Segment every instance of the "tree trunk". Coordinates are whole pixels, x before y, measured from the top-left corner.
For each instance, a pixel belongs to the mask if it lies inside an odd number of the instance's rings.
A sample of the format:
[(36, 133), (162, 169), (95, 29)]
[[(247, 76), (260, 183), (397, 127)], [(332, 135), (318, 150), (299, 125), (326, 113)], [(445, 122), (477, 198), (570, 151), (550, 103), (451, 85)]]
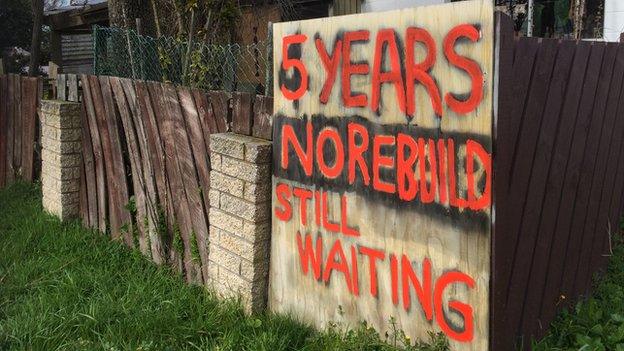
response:
[(33, 25), (31, 47), (30, 58), (29, 73), (28, 71), (29, 76), (36, 76), (39, 72), (40, 51), (41, 47), (41, 31), (43, 15), (43, 0), (32, 0), (31, 3), (32, 7), (33, 21)]

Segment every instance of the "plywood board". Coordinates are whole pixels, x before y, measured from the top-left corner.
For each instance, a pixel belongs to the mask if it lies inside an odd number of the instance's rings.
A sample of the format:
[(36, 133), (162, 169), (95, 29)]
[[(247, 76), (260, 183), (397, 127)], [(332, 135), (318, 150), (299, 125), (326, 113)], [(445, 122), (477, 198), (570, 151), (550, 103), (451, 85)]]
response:
[(273, 28), (274, 76), (273, 163), (273, 221), (269, 299), (271, 310), (290, 313), (322, 328), (332, 322), (351, 327), (364, 320), (383, 333), (392, 330), (394, 324), (412, 338), (427, 338), (429, 331), (445, 333), (453, 350), (488, 350), (489, 333), (490, 272), (493, 61), (493, 7), (490, 1), (470, 1), (380, 13), (356, 15), (276, 24)]

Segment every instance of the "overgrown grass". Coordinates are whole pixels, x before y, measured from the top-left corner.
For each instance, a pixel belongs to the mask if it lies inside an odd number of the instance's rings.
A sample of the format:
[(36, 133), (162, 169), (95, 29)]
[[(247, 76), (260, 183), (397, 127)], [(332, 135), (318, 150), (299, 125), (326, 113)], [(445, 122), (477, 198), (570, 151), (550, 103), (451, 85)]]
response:
[(596, 281), (592, 296), (578, 303), (572, 311), (565, 311), (552, 323), (550, 332), (543, 340), (534, 344), (532, 349), (538, 351), (555, 351), (566, 350), (601, 351), (607, 350), (624, 351), (624, 246), (620, 238), (616, 244), (606, 272)]
[[(42, 212), (39, 190), (33, 186), (18, 184), (0, 192), (0, 350), (271, 350), (396, 350), (403, 338), (400, 331), (382, 337), (364, 325), (351, 332), (343, 332), (336, 328), (320, 333), (309, 327), (285, 317), (268, 314), (247, 317), (235, 301), (218, 301), (202, 288), (185, 285), (182, 279), (168, 269), (155, 266), (140, 255), (100, 235), (84, 229), (77, 223), (65, 224)], [(429, 343), (410, 346), (409, 350), (440, 351), (448, 349), (445, 338), (433, 336)]]

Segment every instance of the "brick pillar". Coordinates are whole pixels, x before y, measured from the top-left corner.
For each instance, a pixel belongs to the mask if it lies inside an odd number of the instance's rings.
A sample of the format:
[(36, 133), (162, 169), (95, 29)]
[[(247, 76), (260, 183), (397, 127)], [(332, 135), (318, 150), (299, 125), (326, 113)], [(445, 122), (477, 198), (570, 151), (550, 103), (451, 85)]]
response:
[(44, 209), (64, 220), (70, 219), (78, 216), (79, 209), (80, 168), (81, 156), (81, 130), (80, 103), (55, 100), (42, 100), (41, 105), (42, 173), (41, 177), (42, 181), (43, 203)]
[(271, 142), (247, 136), (229, 133), (211, 135), (210, 141), (212, 170), (210, 176), (210, 210), (209, 267), (212, 285), (216, 292), (225, 297), (234, 297), (240, 295), (247, 311), (252, 312), (261, 311), (266, 307), (269, 263), (271, 223), (270, 209), (271, 205)]

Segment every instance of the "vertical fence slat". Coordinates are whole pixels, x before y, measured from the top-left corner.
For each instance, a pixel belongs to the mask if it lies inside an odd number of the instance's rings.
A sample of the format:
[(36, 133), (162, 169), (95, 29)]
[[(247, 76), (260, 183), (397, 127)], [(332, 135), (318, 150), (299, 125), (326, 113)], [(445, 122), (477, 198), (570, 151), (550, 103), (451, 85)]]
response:
[[(208, 223), (210, 180), (210, 168), (208, 158), (208, 151), (205, 146), (204, 135), (192, 94), (188, 88), (178, 87), (179, 105), (183, 113), (184, 120), (176, 118), (177, 133), (176, 146), (183, 149), (177, 154), (182, 156), (181, 166), (192, 217), (195, 218), (194, 225), (195, 236), (196, 243), (201, 259), (201, 265), (204, 281), (208, 281), (208, 250), (206, 246), (209, 234)], [(188, 135), (187, 139), (190, 143), (184, 143), (183, 131)], [(201, 196), (196, 192), (194, 188), (201, 189)]]
[(514, 304), (518, 301), (513, 299), (518, 292), (514, 292), (513, 274), (519, 269), (527, 269), (527, 267), (518, 267), (515, 261), (517, 254), (517, 248), (520, 241), (519, 228), (521, 224), (521, 216), (517, 214), (512, 215), (512, 208), (518, 209), (522, 208), (528, 188), (533, 158), (537, 142), (540, 123), (547, 99), (549, 84), (553, 70), (557, 48), (555, 40), (545, 40), (539, 47), (528, 99), (526, 108), (522, 117), (521, 129), (517, 140), (523, 143), (517, 146), (512, 165), (512, 172), (511, 185), (507, 194), (509, 201), (505, 211), (501, 211), (505, 225), (502, 232), (510, 236), (510, 244), (509, 253), (511, 257), (510, 268), (507, 272), (505, 279), (508, 292), (506, 304), (507, 321), (510, 334), (517, 328), (520, 318), (520, 307)]
[(206, 147), (207, 151), (210, 152), (210, 148), (209, 144), (210, 140), (210, 135), (213, 133), (218, 133), (217, 121), (216, 120), (212, 108), (210, 104), (210, 99), (206, 93), (197, 89), (193, 89), (192, 92), (196, 105), (200, 122), (202, 126), (202, 130), (204, 134), (204, 140)]
[(6, 167), (7, 163), (7, 145), (8, 111), (9, 102), (8, 95), (8, 79), (7, 75), (0, 75), (0, 148), (0, 189), (6, 185), (7, 171)]
[[(580, 274), (577, 287), (579, 293), (586, 294), (590, 286), (593, 274), (598, 270), (601, 256), (605, 254), (602, 250), (613, 228), (618, 228), (618, 222), (613, 223), (609, 223), (609, 213), (611, 201), (611, 197), (615, 185), (618, 161), (622, 152), (624, 134), (624, 84), (621, 87), (619, 98), (614, 102), (617, 106), (617, 111), (615, 112), (613, 130), (606, 162), (606, 167), (603, 180), (597, 184), (597, 187), (592, 187), (592, 200), (589, 207), (590, 211), (586, 220), (585, 225), (584, 236), (590, 237), (591, 249), (588, 263), (584, 270), (579, 271)], [(583, 262), (579, 262), (579, 268), (583, 266)], [(622, 182), (622, 178), (617, 181)]]
[(87, 115), (87, 110), (86, 103), (83, 98), (81, 106), (82, 136), (82, 145), (83, 165), (85, 177), (85, 181), (84, 185), (87, 198), (87, 213), (83, 215), (83, 220), (86, 225), (91, 228), (98, 228), (98, 217), (99, 213), (98, 208), (98, 188), (96, 172), (96, 163), (93, 149), (93, 142), (91, 136), (91, 130), (89, 126), (89, 118)]
[(21, 156), (22, 178), (31, 183), (34, 179), (34, 155), (37, 107), (38, 89), (39, 79), (24, 77), (22, 80), (21, 92), (22, 100), (22, 113), (21, 117), (22, 121), (21, 142), (22, 142), (21, 151)]
[(6, 183), (9, 184), (13, 183), (15, 178), (15, 170), (13, 165), (14, 151), (14, 140), (15, 112), (14, 105), (17, 98), (15, 90), (15, 80), (20, 78), (13, 74), (9, 74), (7, 84), (7, 102), (8, 100), (6, 119), (7, 119), (6, 138)]
[(110, 178), (113, 183), (111, 189), (114, 189), (115, 195), (115, 201), (111, 204), (112, 210), (116, 212), (116, 223), (111, 222), (111, 230), (114, 237), (122, 234), (128, 247), (134, 247), (132, 221), (130, 214), (126, 207), (129, 202), (128, 186), (126, 176), (126, 169), (123, 157), (124, 154), (120, 140), (120, 130), (117, 121), (117, 114), (108, 77), (100, 77), (99, 79), (105, 115), (101, 116), (104, 118), (103, 127), (108, 129), (108, 137), (111, 159), (111, 167)]
[[(107, 207), (109, 196), (107, 192), (107, 178), (102, 139), (100, 135), (99, 129), (98, 119), (95, 106), (94, 93), (91, 87), (91, 81), (88, 76), (82, 74), (81, 79), (83, 87), (83, 101), (85, 106), (87, 126), (90, 132), (90, 136), (94, 159), (97, 195), (97, 208), (98, 218), (97, 222), (92, 222), (92, 226), (98, 228), (102, 233), (106, 233), (108, 218), (108, 214)], [(95, 211), (91, 207), (90, 211)]]
[(57, 94), (56, 98), (59, 100), (66, 100), (67, 98), (66, 88), (67, 84), (66, 78), (66, 74), (58, 74), (56, 80)]
[(242, 92), (234, 92), (232, 95), (232, 132), (245, 135), (252, 135), (252, 118), (253, 120), (252, 111), (252, 96), (250, 93)]
[(22, 140), (22, 132), (23, 128), (22, 117), (22, 92), (21, 88), (22, 84), (22, 77), (16, 75), (14, 81), (14, 96), (13, 105), (14, 109), (13, 122), (13, 136), (14, 140), (13, 157), (13, 163), (14, 173), (16, 177), (21, 176), (21, 162)]
[[(497, 101), (494, 106), (494, 124), (493, 128), (494, 144), (494, 155), (493, 170), (496, 181), (493, 185), (493, 214), (497, 213), (499, 207), (504, 209), (506, 198), (503, 194), (509, 181), (509, 174), (502, 172), (500, 165), (503, 163), (510, 164), (513, 145), (506, 144), (507, 136), (510, 132), (511, 120), (508, 112), (513, 105), (515, 97), (512, 93), (512, 86), (506, 83), (512, 79), (515, 41), (515, 36), (512, 19), (499, 12), (495, 15), (496, 31), (496, 54), (495, 59), (498, 76), (494, 76), (494, 97)], [(509, 338), (505, 338), (507, 327), (505, 309), (507, 287), (503, 285), (501, 278), (501, 267), (495, 263), (500, 261), (504, 254), (505, 244), (509, 237), (499, 232), (500, 223), (497, 219), (492, 225), (491, 266), (490, 319), (491, 323), (490, 334), (490, 348), (494, 350), (508, 349), (513, 346)], [(270, 103), (271, 110), (268, 116), (269, 136), (272, 130), (270, 123), (272, 111), (272, 102)], [(257, 116), (254, 122), (254, 133), (258, 123)], [(257, 109), (258, 96), (253, 109)], [(505, 149), (509, 151), (501, 152)]]
[(119, 79), (129, 103), (132, 120), (136, 132), (141, 162), (141, 172), (146, 201), (146, 210), (147, 230), (149, 237), (152, 260), (160, 265), (163, 261), (161, 237), (158, 232), (157, 226), (159, 222), (158, 205), (158, 194), (156, 187), (154, 176), (155, 172), (153, 168), (147, 138), (146, 129), (139, 98), (133, 81), (129, 79)]
[(616, 61), (616, 67), (615, 76), (611, 86), (601, 134), (593, 143), (599, 146), (597, 152), (586, 156), (581, 177), (590, 180), (586, 187), (579, 188), (580, 195), (577, 201), (572, 227), (572, 235), (582, 239), (578, 250), (569, 252), (567, 256), (571, 259), (570, 266), (565, 268), (569, 273), (564, 280), (564, 292), (571, 296), (575, 296), (584, 289), (586, 266), (590, 264), (591, 250), (586, 249), (592, 245), (593, 235), (584, 235), (586, 223), (595, 224), (601, 191), (608, 160), (609, 148), (612, 138), (624, 72), (624, 55), (624, 47), (620, 47)]
[[(188, 88), (182, 87), (178, 87), (178, 93), (181, 107), (186, 124), (186, 129), (191, 143), (193, 158), (195, 161), (196, 168), (202, 192), (204, 208), (209, 209), (209, 203), (208, 192), (210, 188), (210, 174), (209, 151), (206, 146), (204, 127), (200, 121), (199, 114), (192, 93)], [(207, 134), (210, 135), (209, 131)]]
[(230, 94), (224, 91), (210, 91), (209, 93), (213, 114), (216, 122), (217, 128), (219, 133), (223, 133), (229, 131), (229, 127), (228, 123), (229, 119), (229, 112)]
[[(184, 239), (186, 259), (190, 261), (189, 266), (193, 268), (192, 280), (197, 280), (201, 281), (201, 276), (197, 276), (197, 273), (203, 274), (204, 277), (208, 278), (208, 269), (207, 265), (203, 266), (206, 270), (202, 271), (202, 252), (205, 253), (206, 260), (203, 262), (207, 263), (207, 254), (206, 249), (201, 247), (208, 235), (207, 219), (203, 210), (202, 201), (198, 190), (200, 186), (197, 179), (196, 165), (195, 166), (182, 112), (176, 89), (172, 84), (164, 84), (164, 91), (168, 108), (168, 116), (171, 120), (173, 129), (171, 135), (175, 152), (174, 158), (177, 160), (182, 188), (186, 196), (186, 200), (188, 204), (188, 210), (191, 221), (189, 231)], [(193, 255), (192, 247), (197, 246), (200, 252), (199, 263)], [(195, 272), (198, 267), (200, 272)]]
[(113, 238), (117, 238), (122, 234), (120, 233), (122, 224), (119, 212), (118, 186), (116, 176), (116, 172), (114, 168), (113, 154), (107, 121), (107, 114), (104, 107), (104, 102), (98, 77), (93, 76), (89, 76), (89, 83), (91, 92), (91, 96), (95, 110), (96, 121), (101, 143), (105, 170), (105, 177), (107, 193), (107, 216), (110, 232)]
[(255, 137), (268, 140), (272, 140), (272, 131), (273, 129), (272, 124), (273, 102), (273, 98), (266, 96), (256, 95), (253, 105), (253, 126), (252, 135)]
[[(565, 175), (565, 171), (581, 99), (583, 91), (596, 91), (597, 78), (590, 82), (586, 77), (598, 77), (605, 45), (600, 44), (593, 46), (588, 42), (579, 42), (565, 41), (560, 44), (560, 57), (564, 57), (567, 53), (562, 52), (567, 46), (571, 46), (575, 52), (569, 54), (574, 58), (571, 70), (568, 71), (569, 80), (566, 93), (563, 99), (556, 132), (553, 136), (553, 144), (548, 167), (548, 176), (537, 180), (536, 185), (545, 184), (541, 201), (541, 207), (527, 203), (526, 207), (533, 208), (539, 219), (533, 222), (530, 228), (523, 227), (523, 237), (529, 229), (536, 238), (535, 244), (531, 251), (532, 263), (524, 306), (523, 315), (524, 324), (521, 330), (530, 331), (533, 336), (541, 335), (548, 325), (541, 324), (538, 319), (545, 282), (546, 268), (549, 263), (550, 251), (557, 210)], [(546, 110), (545, 117), (552, 112)], [(549, 127), (542, 125), (542, 130)]]
[(67, 99), (68, 101), (79, 102), (78, 87), (78, 82), (77, 75), (75, 74), (68, 74), (67, 77), (67, 89), (68, 87)]
[(512, 199), (516, 198), (522, 201), (517, 208), (517, 217), (521, 222), (513, 228), (510, 234), (520, 238), (515, 249), (513, 272), (511, 278), (507, 303), (507, 313), (513, 326), (522, 323), (522, 312), (531, 267), (532, 253), (537, 235), (536, 230), (538, 223), (546, 180), (550, 163), (553, 144), (556, 137), (558, 121), (567, 84), (575, 46), (573, 42), (567, 42), (561, 47), (554, 41), (550, 40), (541, 44), (549, 46), (557, 53), (553, 62), (547, 61), (550, 66), (554, 63), (545, 103), (537, 102), (545, 107), (533, 112), (536, 114), (528, 117), (523, 125), (518, 142), (518, 155), (516, 161), (516, 170), (527, 167), (526, 179), (516, 179), (517, 173), (513, 174), (512, 189), (515, 189), (515, 184), (522, 183), (525, 187), (522, 193), (512, 193)]
[[(189, 238), (192, 231), (192, 223), (193, 219), (190, 214), (189, 205), (185, 192), (179, 163), (177, 155), (175, 135), (175, 121), (170, 105), (170, 96), (167, 95), (166, 86), (158, 83), (149, 82), (148, 85), (154, 106), (154, 110), (158, 123), (160, 135), (164, 145), (165, 159), (165, 168), (170, 187), (172, 197), (171, 198), (175, 204), (174, 209), (174, 220), (178, 230), (174, 230), (173, 235), (180, 235), (180, 238), (172, 237), (173, 241), (171, 253), (174, 260), (181, 261), (182, 267), (186, 275), (187, 281), (191, 281), (195, 278), (191, 255)], [(179, 247), (178, 243), (181, 238), (183, 247)]]
[(111, 77), (109, 80), (117, 107), (120, 115), (126, 142), (130, 164), (130, 177), (132, 180), (132, 188), (134, 195), (136, 214), (135, 222), (137, 227), (139, 249), (145, 255), (149, 255), (150, 251), (147, 229), (144, 225), (144, 220), (147, 214), (147, 208), (141, 164), (142, 164), (134, 127), (129, 106), (119, 78)]
[[(170, 237), (173, 232), (173, 225), (174, 219), (170, 188), (165, 169), (165, 155), (163, 142), (160, 136), (159, 128), (155, 112), (152, 106), (151, 97), (152, 92), (148, 90), (151, 83), (146, 83), (138, 80), (135, 84), (137, 99), (145, 131), (148, 153), (153, 171), (153, 175), (157, 190), (159, 208), (155, 210), (159, 213), (159, 220), (165, 221), (167, 233), (161, 233), (161, 243), (163, 247), (170, 245)], [(167, 260), (167, 256), (163, 256), (163, 262)], [(146, 170), (146, 174), (152, 172), (152, 170)]]
[[(569, 227), (573, 210), (582, 164), (584, 152), (589, 135), (590, 125), (601, 122), (592, 120), (593, 110), (604, 110), (617, 49), (614, 45), (608, 45), (602, 58), (602, 62), (595, 64), (593, 51), (588, 68), (587, 82), (583, 88), (578, 115), (571, 144), (568, 151), (569, 155), (565, 171), (565, 176), (561, 190), (561, 194), (558, 205), (553, 214), (549, 213), (544, 215), (546, 221), (541, 231), (552, 231), (553, 235), (545, 281), (544, 294), (542, 298), (540, 320), (547, 325), (552, 321), (558, 309), (563, 306), (560, 286), (564, 267), (564, 263), (570, 237)], [(595, 76), (597, 68), (600, 74)]]

